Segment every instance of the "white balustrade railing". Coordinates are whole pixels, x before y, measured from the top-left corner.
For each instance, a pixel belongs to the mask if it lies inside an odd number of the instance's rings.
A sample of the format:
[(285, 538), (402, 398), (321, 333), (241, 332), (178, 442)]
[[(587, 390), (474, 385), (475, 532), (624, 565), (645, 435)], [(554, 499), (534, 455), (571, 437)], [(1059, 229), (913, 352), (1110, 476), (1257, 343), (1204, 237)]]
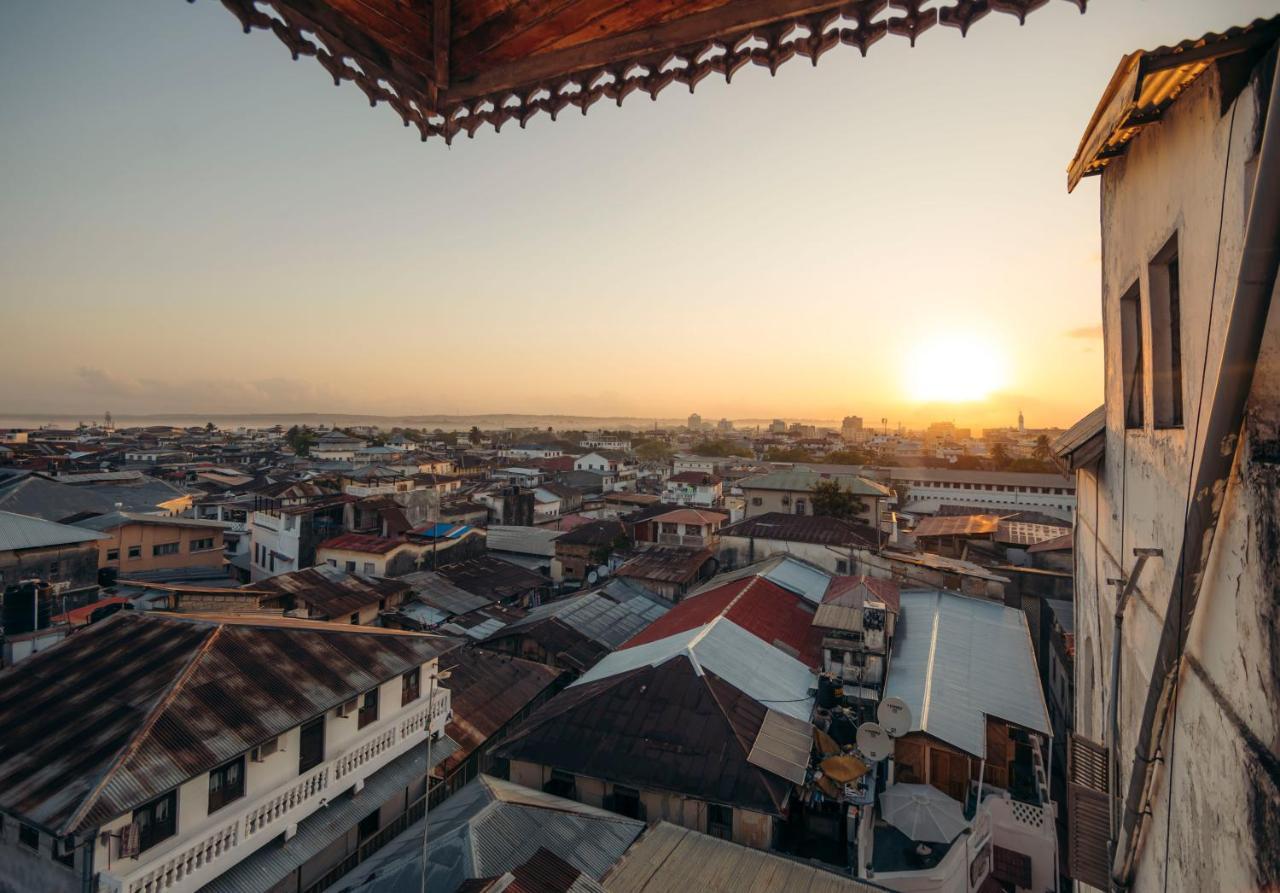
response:
[(258, 799), (233, 817), (227, 817), (191, 838), (157, 846), (154, 853), (142, 853), (144, 863), (131, 872), (122, 870), (134, 860), (122, 860), (117, 871), (100, 873), (101, 887), (107, 893), (184, 893), (195, 890), (278, 836), (282, 829), (305, 818), (318, 808), (328, 790), (342, 791), (351, 777), (376, 771), (417, 743), (426, 729), (433, 734), (442, 731), (450, 716), (451, 696), (447, 689), (438, 689), (408, 716), (398, 716), (376, 727), (359, 742), (331, 760)]

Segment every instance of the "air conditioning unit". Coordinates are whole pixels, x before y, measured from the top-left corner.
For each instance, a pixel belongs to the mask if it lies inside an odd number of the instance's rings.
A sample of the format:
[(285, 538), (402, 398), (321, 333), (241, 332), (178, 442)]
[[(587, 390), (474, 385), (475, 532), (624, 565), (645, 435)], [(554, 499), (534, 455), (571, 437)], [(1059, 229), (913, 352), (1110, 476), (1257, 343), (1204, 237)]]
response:
[(268, 757), (279, 751), (279, 738), (274, 738), (251, 750), (250, 757), (252, 762), (262, 762)]
[(358, 710), (359, 698), (354, 698), (339, 706), (336, 711), (338, 717), (346, 717), (352, 715)]

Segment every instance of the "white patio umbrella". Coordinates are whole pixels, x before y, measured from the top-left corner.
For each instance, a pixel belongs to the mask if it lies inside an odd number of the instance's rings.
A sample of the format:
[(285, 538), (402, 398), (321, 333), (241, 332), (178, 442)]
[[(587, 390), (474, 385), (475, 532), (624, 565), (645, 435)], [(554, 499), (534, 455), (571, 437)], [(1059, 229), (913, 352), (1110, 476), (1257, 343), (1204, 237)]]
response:
[(881, 817), (915, 841), (948, 843), (970, 824), (963, 815), (963, 809), (960, 803), (931, 785), (900, 783), (887, 788), (880, 796)]

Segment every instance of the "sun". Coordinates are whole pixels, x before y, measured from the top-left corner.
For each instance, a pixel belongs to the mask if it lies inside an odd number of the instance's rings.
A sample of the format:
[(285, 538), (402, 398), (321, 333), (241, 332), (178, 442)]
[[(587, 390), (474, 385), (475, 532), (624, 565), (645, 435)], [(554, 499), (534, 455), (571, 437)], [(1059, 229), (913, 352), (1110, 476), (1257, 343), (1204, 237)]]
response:
[(954, 334), (940, 334), (929, 337), (905, 350), (903, 376), (906, 391), (912, 400), (923, 403), (930, 402), (965, 403), (985, 400), (1005, 384), (1005, 365), (1003, 353), (985, 336), (958, 332)]

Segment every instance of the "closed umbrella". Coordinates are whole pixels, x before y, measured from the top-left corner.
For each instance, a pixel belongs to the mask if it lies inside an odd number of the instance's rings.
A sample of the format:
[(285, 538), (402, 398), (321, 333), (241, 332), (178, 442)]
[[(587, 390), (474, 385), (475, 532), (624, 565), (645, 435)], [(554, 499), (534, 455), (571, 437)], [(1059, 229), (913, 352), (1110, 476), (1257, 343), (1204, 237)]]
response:
[(968, 826), (961, 804), (931, 785), (900, 783), (887, 788), (880, 796), (880, 812), (884, 819), (914, 841), (946, 843), (951, 841)]

